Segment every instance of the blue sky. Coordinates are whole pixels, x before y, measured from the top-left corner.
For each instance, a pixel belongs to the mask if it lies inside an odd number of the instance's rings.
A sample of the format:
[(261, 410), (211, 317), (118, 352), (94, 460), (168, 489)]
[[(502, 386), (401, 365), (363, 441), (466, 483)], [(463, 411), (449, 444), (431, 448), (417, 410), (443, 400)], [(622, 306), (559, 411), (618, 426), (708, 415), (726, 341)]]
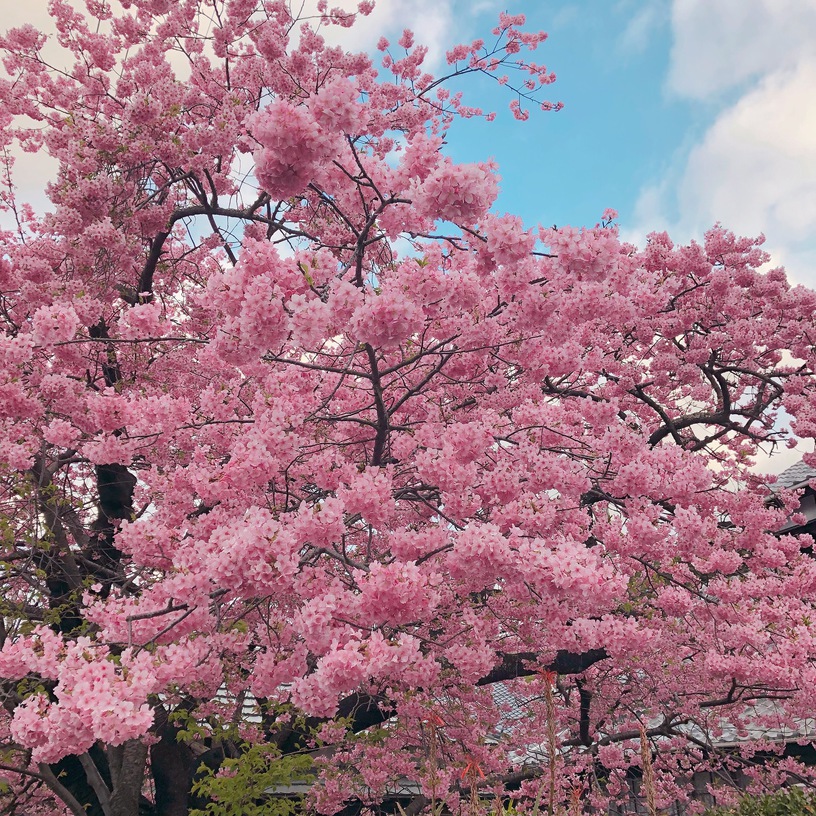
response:
[(489, 32), (500, 10), (527, 13), (529, 24), (551, 34), (536, 56), (558, 75), (548, 97), (566, 103), (559, 113), (533, 112), (528, 123), (518, 123), (509, 115), (507, 93), (482, 77), (461, 83), (471, 102), (500, 113), (494, 124), (474, 120), (453, 126), (448, 151), (461, 162), (495, 157), (503, 179), (498, 209), (520, 214), (528, 224), (594, 224), (607, 206), (619, 210), (623, 236), (640, 244), (653, 229), (666, 229), (678, 242), (698, 237), (717, 220), (742, 235), (765, 234), (774, 265), (784, 264), (795, 282), (816, 285), (816, 0), (521, 0), (512, 4), (490, 0), (380, 0), (379, 7), (357, 35), (360, 46), (375, 31), (395, 35), (404, 25), (415, 29), (418, 40), (430, 44), (436, 70), (444, 68), (441, 56), (448, 45)]
[(500, 208), (519, 213), (529, 222), (594, 224), (607, 206), (618, 208), (623, 224), (632, 221), (639, 190), (664, 171), (667, 157), (673, 155), (688, 137), (689, 131), (702, 129), (704, 114), (683, 100), (668, 98), (663, 91), (671, 42), (669, 27), (664, 19), (652, 22), (647, 31), (629, 34), (630, 16), (610, 3), (585, 2), (521, 3), (532, 27), (545, 29), (551, 35), (536, 57), (557, 73), (557, 83), (545, 90), (551, 99), (564, 101), (565, 109), (556, 113), (532, 112), (527, 123), (516, 123), (507, 110), (506, 92), (481, 78), (468, 84), (472, 97), (490, 97), (489, 106), (499, 112), (496, 123), (472, 122), (454, 128), (451, 139), (451, 153), (471, 160), (488, 153), (498, 160), (503, 178)]

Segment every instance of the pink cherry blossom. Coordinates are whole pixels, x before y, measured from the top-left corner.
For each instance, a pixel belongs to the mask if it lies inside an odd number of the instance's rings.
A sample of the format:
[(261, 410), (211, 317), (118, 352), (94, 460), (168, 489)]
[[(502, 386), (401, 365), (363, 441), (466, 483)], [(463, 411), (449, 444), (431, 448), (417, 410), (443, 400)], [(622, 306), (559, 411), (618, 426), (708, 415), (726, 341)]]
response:
[[(283, 0), (85, 2), (52, 1), (53, 39), (26, 25), (1, 36), (0, 131), (5, 149), (47, 153), (57, 166), (44, 216), (20, 199), (14, 167), (4, 169), (1, 207), (20, 227), (0, 232), (0, 671), (4, 751), (0, 807), (11, 813), (137, 816), (243, 809), (217, 786), (244, 778), (253, 807), (270, 793), (264, 773), (255, 787), (224, 759), (243, 761), (249, 745), (313, 760), (303, 808), (330, 815), (346, 809), (393, 810), (393, 790), (410, 788), (457, 814), (472, 795), (512, 796), (520, 813), (534, 810), (554, 762), (553, 810), (568, 812), (579, 789), (598, 812), (629, 800), (628, 779), (644, 770), (643, 728), (660, 808), (689, 797), (691, 771), (717, 772), (742, 760), (755, 785), (816, 778), (767, 734), (805, 737), (816, 676), (816, 569), (809, 536), (780, 533), (807, 520), (800, 484), (756, 475), (759, 458), (816, 438), (816, 295), (767, 265), (762, 236), (741, 239), (720, 224), (685, 246), (654, 232), (641, 249), (621, 240), (612, 208), (592, 227), (541, 227), (493, 210), (501, 180), (493, 162), (455, 163), (447, 151), (461, 117), (493, 119), (460, 90), (460, 77), (496, 79), (518, 119), (561, 107), (538, 95), (556, 76), (529, 56), (546, 41), (517, 14), (501, 13), (494, 35), (447, 47), (448, 76), (433, 77), (419, 36), (379, 39), (377, 61), (333, 43), (373, 3), (318, 3), (311, 19)], [(728, 754), (699, 749), (728, 741)]]

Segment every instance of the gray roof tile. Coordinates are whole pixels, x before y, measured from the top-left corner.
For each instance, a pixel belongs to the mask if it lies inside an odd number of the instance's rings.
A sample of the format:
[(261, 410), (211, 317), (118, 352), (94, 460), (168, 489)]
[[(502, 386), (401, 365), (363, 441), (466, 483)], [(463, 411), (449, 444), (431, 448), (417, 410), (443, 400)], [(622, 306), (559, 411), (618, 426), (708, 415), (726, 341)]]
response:
[(798, 486), (816, 478), (816, 468), (813, 468), (800, 461), (783, 471), (778, 477), (774, 487), (781, 488), (790, 488)]

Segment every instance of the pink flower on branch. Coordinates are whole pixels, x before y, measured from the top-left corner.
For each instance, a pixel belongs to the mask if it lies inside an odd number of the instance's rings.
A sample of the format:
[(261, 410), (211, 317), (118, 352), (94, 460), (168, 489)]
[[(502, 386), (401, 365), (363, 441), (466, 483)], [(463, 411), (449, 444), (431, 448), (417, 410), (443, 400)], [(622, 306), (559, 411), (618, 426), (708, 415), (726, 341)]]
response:
[[(447, 155), (456, 117), (484, 115), (456, 86), (465, 74), (498, 83), (518, 120), (529, 116), (555, 74), (527, 57), (545, 35), (524, 31), (522, 15), (502, 14), (494, 36), (450, 47), (448, 77), (428, 74), (425, 47), (406, 31), (394, 45), (381, 38), (382, 75), (366, 53), (349, 53), (331, 39), (373, 5), (318, 3), (308, 20), (284, 0), (133, 0), (123, 12), (94, 0), (86, 8), (56, 0), (50, 5), (63, 61), (51, 68), (42, 36), (26, 26), (0, 39), (9, 82), (0, 82), (2, 144), (50, 154), (59, 166), (48, 191), (52, 212), (40, 219), (7, 183), (0, 204), (20, 216), (19, 230), (0, 232), (0, 662), (6, 766), (26, 781), (0, 793), (0, 809), (34, 813), (23, 788), (46, 788), (73, 812), (113, 813), (123, 801), (152, 815), (188, 808), (195, 797), (185, 768), (221, 766), (196, 778), (197, 807), (244, 812), (268, 797), (270, 784), (313, 753), (306, 807), (332, 814), (349, 806), (393, 810), (392, 791), (411, 782), (439, 808), (458, 809), (465, 791), (518, 796), (520, 809), (578, 810), (577, 789), (599, 810), (629, 795), (626, 782), (646, 722), (655, 806), (677, 799), (687, 769), (716, 768), (717, 753), (700, 760), (699, 742), (715, 744), (728, 725), (748, 737), (756, 724), (790, 735), (810, 716), (816, 657), (816, 570), (805, 535), (781, 534), (807, 521), (807, 455), (793, 490), (755, 475), (757, 458), (816, 434), (815, 294), (764, 268), (763, 239), (738, 238), (720, 225), (685, 247), (655, 232), (642, 250), (621, 241), (613, 209), (592, 228), (530, 226), (494, 211), (500, 178), (491, 161), (457, 164)], [(816, 782), (812, 771), (788, 759), (751, 770), (777, 782), (788, 773)], [(518, 762), (545, 756), (518, 789)]]

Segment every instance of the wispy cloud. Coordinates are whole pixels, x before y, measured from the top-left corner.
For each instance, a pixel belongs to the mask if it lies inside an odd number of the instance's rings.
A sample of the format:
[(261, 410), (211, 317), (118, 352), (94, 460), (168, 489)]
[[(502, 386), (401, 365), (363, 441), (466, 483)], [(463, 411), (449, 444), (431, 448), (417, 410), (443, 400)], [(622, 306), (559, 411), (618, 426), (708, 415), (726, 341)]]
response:
[[(678, 193), (681, 216), (695, 225), (718, 218), (744, 233), (766, 232), (774, 248), (792, 258), (816, 253), (816, 143), (813, 136), (816, 131), (816, 65), (815, 61), (803, 61), (794, 68), (769, 75), (721, 114), (689, 156)], [(795, 276), (806, 275), (816, 283), (815, 269), (791, 269)]]
[(636, 7), (631, 11), (627, 8), (630, 4), (626, 4), (620, 9), (626, 17), (627, 21), (618, 41), (618, 49), (622, 54), (642, 53), (648, 46), (657, 28), (664, 23), (665, 7), (663, 3), (652, 0)]

